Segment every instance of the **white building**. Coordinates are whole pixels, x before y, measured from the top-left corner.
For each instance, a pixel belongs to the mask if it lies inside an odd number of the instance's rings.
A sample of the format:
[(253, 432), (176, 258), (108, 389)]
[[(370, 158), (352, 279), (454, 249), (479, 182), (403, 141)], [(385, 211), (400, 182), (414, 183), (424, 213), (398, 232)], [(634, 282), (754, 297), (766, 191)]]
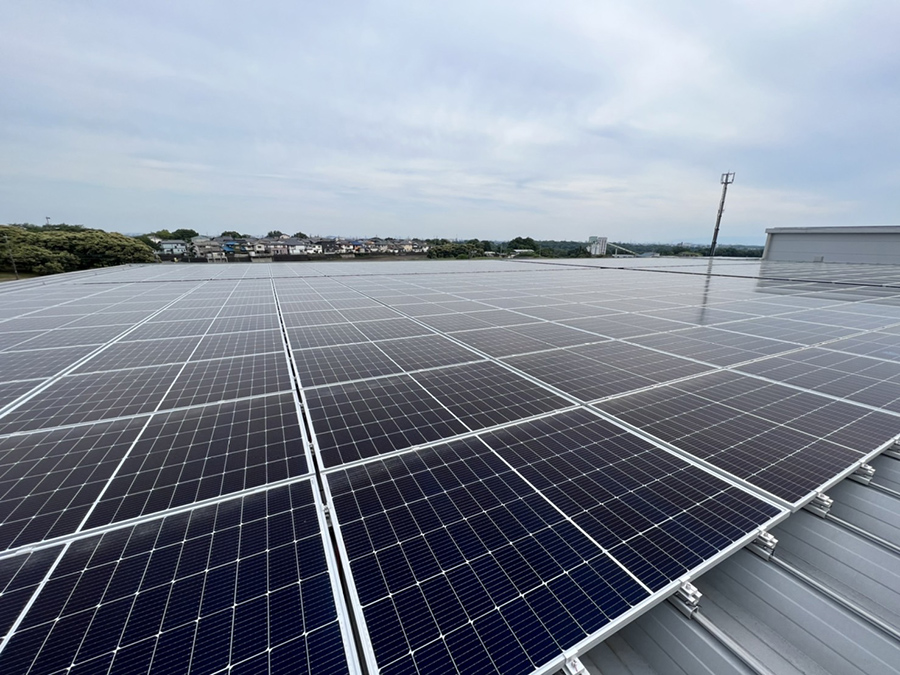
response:
[(589, 246), (588, 247), (590, 255), (595, 256), (602, 256), (606, 254), (607, 242), (607, 237), (590, 236), (588, 242)]

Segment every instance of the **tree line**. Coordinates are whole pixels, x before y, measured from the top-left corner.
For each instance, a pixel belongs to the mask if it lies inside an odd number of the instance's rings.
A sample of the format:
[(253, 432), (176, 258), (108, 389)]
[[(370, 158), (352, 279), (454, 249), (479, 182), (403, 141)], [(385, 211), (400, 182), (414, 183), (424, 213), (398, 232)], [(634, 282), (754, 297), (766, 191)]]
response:
[(43, 275), (132, 263), (154, 262), (156, 258), (154, 251), (139, 240), (122, 234), (63, 223), (59, 224), (38, 226), (29, 224), (0, 226), (0, 270), (7, 272), (15, 271), (28, 274)]

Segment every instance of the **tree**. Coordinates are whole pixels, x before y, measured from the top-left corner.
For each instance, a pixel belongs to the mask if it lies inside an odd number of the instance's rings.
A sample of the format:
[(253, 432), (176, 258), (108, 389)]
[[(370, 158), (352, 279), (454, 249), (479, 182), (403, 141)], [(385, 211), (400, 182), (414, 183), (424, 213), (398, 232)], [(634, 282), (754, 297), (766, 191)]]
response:
[(145, 234), (143, 235), (139, 235), (133, 238), (142, 242), (149, 247), (154, 250), (159, 250), (160, 248), (159, 244), (151, 239), (149, 235)]
[(529, 237), (516, 237), (508, 242), (507, 246), (510, 251), (517, 249), (523, 250), (528, 249), (537, 252), (540, 248), (533, 238)]
[(293, 238), (302, 239), (307, 239), (309, 238), (307, 234), (306, 234), (301, 231), (299, 231), (291, 236), (295, 237)]
[(178, 240), (188, 241), (194, 237), (200, 236), (198, 232), (192, 229), (181, 228), (171, 232), (171, 239)]
[(237, 239), (244, 238), (238, 231), (223, 231), (220, 236), (229, 238), (233, 239)]
[[(85, 269), (130, 263), (154, 262), (156, 257), (152, 249), (139, 239), (120, 234), (85, 228), (77, 229), (24, 230), (19, 228), (0, 226), (4, 240), (8, 237), (11, 254), (19, 270), (36, 274), (50, 274), (81, 269)], [(0, 260), (0, 265), (12, 267), (8, 260)]]
[(279, 238), (284, 235), (281, 231), (277, 230), (273, 230), (269, 232), (266, 234), (267, 238)]

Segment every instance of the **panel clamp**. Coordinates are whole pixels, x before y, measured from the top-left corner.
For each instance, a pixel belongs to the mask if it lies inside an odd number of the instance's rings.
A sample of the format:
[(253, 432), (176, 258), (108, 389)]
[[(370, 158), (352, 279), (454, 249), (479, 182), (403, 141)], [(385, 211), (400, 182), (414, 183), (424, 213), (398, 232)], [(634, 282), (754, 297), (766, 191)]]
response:
[(875, 473), (875, 469), (870, 464), (862, 463), (856, 470), (855, 472), (848, 477), (849, 479), (864, 485), (869, 485)]
[(827, 516), (833, 503), (833, 499), (832, 499), (823, 493), (817, 493), (814, 499), (804, 506), (803, 508), (823, 518)]
[(770, 561), (778, 542), (777, 538), (771, 534), (763, 530), (759, 534), (755, 540), (748, 545), (748, 550), (757, 555), (766, 561)]
[(694, 585), (689, 582), (684, 582), (667, 600), (689, 619), (699, 610), (699, 604), (702, 594)]
[(565, 660), (565, 675), (588, 675), (588, 671), (578, 656), (573, 656)]

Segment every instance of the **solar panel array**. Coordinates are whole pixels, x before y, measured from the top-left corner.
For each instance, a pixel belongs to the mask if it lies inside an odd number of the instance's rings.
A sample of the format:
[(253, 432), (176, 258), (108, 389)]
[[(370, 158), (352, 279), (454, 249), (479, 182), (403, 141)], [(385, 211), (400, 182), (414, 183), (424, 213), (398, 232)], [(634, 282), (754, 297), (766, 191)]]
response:
[(893, 272), (849, 265), (829, 277), (820, 266), (653, 260), (649, 261), (507, 261), (237, 265), (164, 265), (106, 269), (0, 286), (0, 672), (362, 672), (393, 674), (553, 672), (571, 655), (584, 651), (892, 444), (900, 429), (900, 287)]

